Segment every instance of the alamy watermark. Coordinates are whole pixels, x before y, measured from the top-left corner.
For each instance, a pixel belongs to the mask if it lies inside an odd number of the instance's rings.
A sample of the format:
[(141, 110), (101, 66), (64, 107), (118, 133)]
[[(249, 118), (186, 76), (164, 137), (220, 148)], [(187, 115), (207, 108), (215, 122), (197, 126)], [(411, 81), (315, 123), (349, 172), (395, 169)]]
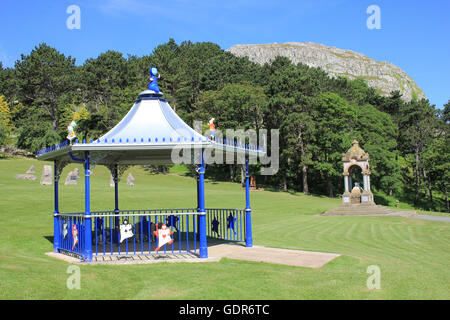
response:
[[(273, 175), (277, 173), (279, 168), (279, 129), (270, 129), (270, 150), (267, 149), (268, 130), (264, 129), (260, 129), (257, 133), (255, 129), (242, 130), (244, 129), (226, 129), (225, 132), (219, 130), (215, 131), (215, 135), (213, 140), (214, 144), (209, 147), (199, 143), (197, 146), (189, 141), (180, 141), (172, 150), (171, 159), (174, 164), (200, 164), (202, 161), (202, 152), (203, 154), (203, 163), (207, 165), (212, 164), (237, 164), (244, 165), (248, 156), (248, 164), (255, 164), (259, 162), (261, 165), (261, 175)], [(195, 131), (201, 134), (202, 123), (199, 120), (193, 123)], [(177, 134), (181, 136), (189, 136), (189, 131), (182, 129), (177, 129)], [(203, 136), (210, 136), (210, 131), (205, 131)]]
[(81, 11), (79, 6), (75, 5), (69, 5), (66, 10), (66, 13), (71, 15), (66, 19), (66, 27), (70, 30), (77, 29), (81, 29)]
[(69, 290), (75, 290), (73, 289), (80, 290), (81, 288), (81, 271), (79, 266), (73, 265), (71, 265), (67, 268), (66, 273), (71, 274), (67, 279), (66, 281), (66, 285)]
[(366, 13), (371, 15), (367, 18), (366, 23), (366, 25), (369, 30), (377, 29), (381, 29), (381, 11), (379, 6), (375, 5), (371, 5), (367, 7)]
[(372, 290), (377, 289), (381, 289), (381, 270), (379, 266), (375, 265), (370, 265), (369, 267), (368, 265), (366, 272), (371, 275), (367, 278), (366, 284), (368, 289)]

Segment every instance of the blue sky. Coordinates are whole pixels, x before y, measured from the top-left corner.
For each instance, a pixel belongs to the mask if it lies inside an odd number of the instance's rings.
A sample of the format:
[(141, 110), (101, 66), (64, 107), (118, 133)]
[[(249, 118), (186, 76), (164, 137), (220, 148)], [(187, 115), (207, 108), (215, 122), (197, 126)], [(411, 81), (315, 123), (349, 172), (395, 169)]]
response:
[[(28, 54), (39, 43), (44, 42), (73, 57), (81, 64), (88, 58), (95, 57), (109, 49), (139, 56), (150, 54), (157, 45), (167, 42), (169, 38), (174, 38), (178, 44), (186, 39), (194, 42), (209, 41), (219, 44), (225, 50), (235, 44), (285, 42), (314, 42), (362, 53), (376, 60), (391, 62), (406, 71), (424, 91), (431, 103), (440, 108), (450, 99), (450, 0), (421, 1), (407, 0), (296, 0), (239, 0), (216, 1), (212, 0), (69, 0), (48, 0), (32, 1), (2, 0), (0, 4), (0, 59), (5, 67), (12, 67), (21, 54)], [(381, 29), (369, 30), (365, 24), (370, 14), (365, 12), (370, 4), (379, 6), (381, 13)], [(66, 27), (66, 21), (70, 14), (65, 11), (69, 5), (78, 5), (81, 11), (81, 28), (71, 30)]]

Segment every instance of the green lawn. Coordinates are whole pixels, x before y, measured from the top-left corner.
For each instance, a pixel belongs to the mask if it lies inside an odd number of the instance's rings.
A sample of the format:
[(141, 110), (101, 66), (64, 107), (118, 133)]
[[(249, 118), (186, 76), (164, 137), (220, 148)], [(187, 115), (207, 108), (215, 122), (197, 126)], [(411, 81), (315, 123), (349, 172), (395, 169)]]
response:
[[(313, 269), (224, 259), (220, 262), (204, 263), (168, 263), (120, 266), (94, 265), (81, 266), (81, 290), (69, 290), (66, 286), (68, 263), (48, 257), (43, 253), (52, 251), (52, 244), (45, 238), (53, 235), (53, 186), (41, 186), (38, 181), (14, 180), (14, 174), (23, 173), (34, 163), (37, 170), (36, 174), (40, 179), (43, 163), (28, 159), (2, 159), (0, 163), (0, 299), (450, 299), (450, 224), (397, 217), (324, 217), (314, 215), (340, 205), (340, 200), (281, 192), (255, 191), (251, 193), (254, 244), (258, 245), (338, 253), (343, 255), (319, 269)], [(194, 178), (172, 175), (150, 175), (139, 167), (133, 167), (123, 176), (120, 186), (120, 209), (135, 209), (191, 207), (196, 206), (196, 188)], [(243, 208), (246, 196), (239, 184), (206, 182), (206, 207)], [(114, 205), (114, 191), (109, 186), (109, 173), (105, 167), (95, 167), (92, 179), (92, 210), (112, 209)], [(60, 212), (82, 211), (84, 206), (83, 177), (78, 186), (64, 186), (65, 175), (76, 166), (72, 165), (65, 168), (60, 183)], [(369, 290), (366, 285), (367, 269), (371, 265), (377, 265), (381, 270), (381, 290)], [(134, 188), (126, 185), (126, 175), (131, 171), (136, 179)]]

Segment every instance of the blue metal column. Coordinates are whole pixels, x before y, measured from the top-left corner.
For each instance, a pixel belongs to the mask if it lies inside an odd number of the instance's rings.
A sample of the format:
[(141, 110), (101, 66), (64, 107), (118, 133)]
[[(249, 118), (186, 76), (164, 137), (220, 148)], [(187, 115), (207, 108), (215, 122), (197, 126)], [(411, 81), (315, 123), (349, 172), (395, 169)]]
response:
[(115, 212), (117, 213), (119, 209), (118, 202), (118, 168), (116, 164), (114, 167), (114, 177), (113, 177), (115, 189)]
[(199, 217), (198, 228), (199, 226), (200, 244), (200, 258), (207, 258), (208, 256), (207, 246), (206, 227), (206, 216), (205, 203), (204, 182), (205, 168), (203, 156), (203, 150), (202, 152), (201, 159), (201, 163), (199, 169), (198, 197), (199, 205), (198, 203), (199, 208), (198, 213)]
[[(119, 213), (118, 191), (118, 168), (117, 163), (114, 167), (113, 177), (115, 190), (115, 215), (118, 215)], [(118, 216), (115, 217), (114, 230), (114, 241), (119, 242), (119, 226), (120, 222)]]
[(54, 214), (54, 239), (53, 243), (54, 247), (54, 252), (58, 252), (58, 251), (60, 244), (60, 236), (59, 217), (57, 216), (59, 213), (59, 201), (58, 188), (58, 184), (59, 180), (57, 176), (57, 163), (58, 162), (54, 161), (54, 209), (55, 207)]
[(85, 220), (84, 231), (85, 235), (84, 244), (85, 248), (83, 253), (84, 261), (88, 262), (92, 261), (92, 224), (90, 208), (90, 160), (89, 153), (87, 150), (85, 153), (84, 170), (85, 168), (85, 214), (84, 216)]
[[(197, 189), (197, 212), (201, 211), (200, 210), (200, 194), (199, 190), (200, 186), (200, 174), (197, 173), (196, 181)], [(197, 230), (196, 235), (197, 239), (195, 240), (200, 240), (200, 216), (197, 216)]]
[(252, 247), (253, 244), (252, 233), (251, 214), (249, 184), (249, 161), (247, 156), (246, 159), (246, 175), (245, 180), (246, 202), (246, 206), (245, 210), (246, 214), (246, 228), (245, 237), (246, 247)]

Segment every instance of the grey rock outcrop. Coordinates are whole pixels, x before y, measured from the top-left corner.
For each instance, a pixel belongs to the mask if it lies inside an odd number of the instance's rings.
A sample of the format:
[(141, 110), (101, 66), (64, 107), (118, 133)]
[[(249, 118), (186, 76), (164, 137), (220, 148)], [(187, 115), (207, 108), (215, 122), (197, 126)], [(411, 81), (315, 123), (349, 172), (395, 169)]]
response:
[(33, 164), (28, 170), (26, 173), (28, 174), (32, 174), (35, 173), (35, 167)]
[(53, 181), (53, 173), (52, 166), (48, 165), (44, 165), (42, 174), (40, 182), (41, 185), (52, 185)]
[(26, 174), (18, 174), (14, 175), (14, 178), (20, 180), (29, 180), (33, 181), (37, 180), (37, 177), (32, 173), (35, 173), (35, 166), (33, 165), (27, 170)]
[(133, 175), (130, 172), (127, 178), (127, 184), (130, 186), (134, 186), (135, 179)]
[(13, 177), (16, 179), (23, 180), (29, 180), (33, 181), (37, 180), (37, 177), (35, 175), (29, 174), (17, 174)]
[(76, 185), (78, 184), (79, 176), (79, 169), (77, 168), (75, 168), (74, 171), (70, 171), (67, 176), (65, 181), (65, 185)]
[(413, 98), (426, 98), (424, 93), (406, 72), (389, 62), (379, 62), (353, 51), (336, 48), (314, 43), (304, 43), (291, 42), (282, 44), (257, 44), (235, 45), (227, 50), (238, 57), (247, 56), (250, 61), (260, 64), (271, 62), (278, 56), (288, 57), (292, 62), (296, 64), (301, 62), (311, 67), (319, 67), (325, 71), (332, 77), (342, 76), (352, 79), (362, 79), (370, 86), (374, 88), (382, 95), (389, 95), (391, 91), (398, 90), (403, 94), (402, 98), (406, 101), (410, 101)]

